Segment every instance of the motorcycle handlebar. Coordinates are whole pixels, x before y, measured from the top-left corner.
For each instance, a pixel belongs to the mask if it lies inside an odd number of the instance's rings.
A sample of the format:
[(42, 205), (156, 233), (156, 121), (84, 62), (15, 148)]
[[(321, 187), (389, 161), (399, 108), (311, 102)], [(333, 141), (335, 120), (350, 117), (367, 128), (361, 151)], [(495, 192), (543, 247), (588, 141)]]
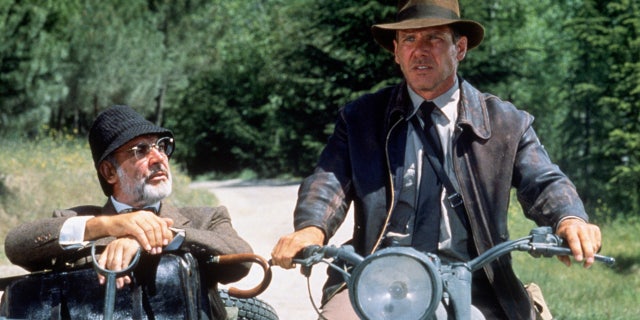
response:
[[(550, 227), (539, 227), (531, 230), (530, 235), (516, 240), (507, 241), (492, 248), (467, 263), (471, 271), (475, 271), (499, 257), (512, 251), (524, 251), (528, 252), (535, 257), (543, 256), (547, 257), (561, 255), (571, 255), (571, 250), (567, 247), (563, 245), (563, 241), (559, 236), (555, 235)], [(337, 258), (345, 261), (355, 266), (365, 259), (355, 252), (354, 248), (349, 245), (345, 245), (338, 247), (333, 245), (325, 246), (312, 245), (305, 248), (301, 253), (302, 258), (292, 260), (295, 263), (300, 264), (304, 267), (310, 267), (326, 258)], [(615, 259), (612, 257), (595, 254), (595, 260), (610, 266), (615, 265)]]
[(353, 265), (357, 265), (365, 259), (357, 253), (355, 251), (353, 247), (349, 245), (345, 245), (338, 247), (332, 245), (326, 246), (310, 245), (312, 246), (305, 247), (301, 253), (302, 257), (300, 258), (293, 259), (294, 263), (300, 264), (305, 267), (311, 266), (326, 258), (330, 258), (343, 260)]
[[(505, 242), (498, 245), (488, 250), (468, 263), (472, 271), (476, 271), (488, 263), (511, 251), (526, 251), (534, 257), (546, 256), (544, 257), (572, 255), (571, 250), (563, 243), (563, 239), (554, 234), (550, 227), (539, 227), (531, 230), (530, 235), (519, 239)], [(615, 258), (596, 254), (595, 260), (611, 266), (615, 263)]]
[[(548, 246), (531, 246), (525, 250), (535, 257), (540, 255), (547, 256), (560, 256), (571, 255), (572, 253), (570, 249), (566, 247)], [(615, 259), (612, 257), (596, 254), (594, 257), (596, 261), (606, 264), (608, 266), (613, 266), (615, 263)]]
[[(307, 259), (312, 257), (321, 252), (323, 247), (318, 245), (313, 245), (305, 247), (301, 253), (301, 258), (303, 259)], [(322, 254), (323, 256), (325, 255), (323, 254)]]

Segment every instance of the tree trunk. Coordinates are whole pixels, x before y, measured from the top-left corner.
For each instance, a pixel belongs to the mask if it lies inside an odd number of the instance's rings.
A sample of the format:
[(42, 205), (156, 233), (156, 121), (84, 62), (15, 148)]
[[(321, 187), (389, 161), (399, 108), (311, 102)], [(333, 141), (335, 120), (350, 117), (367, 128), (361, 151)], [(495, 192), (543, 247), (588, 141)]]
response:
[(159, 90), (158, 94), (155, 99), (156, 103), (155, 114), (155, 121), (156, 125), (161, 126), (162, 124), (163, 119), (162, 114), (164, 99), (165, 92), (165, 88), (161, 87)]

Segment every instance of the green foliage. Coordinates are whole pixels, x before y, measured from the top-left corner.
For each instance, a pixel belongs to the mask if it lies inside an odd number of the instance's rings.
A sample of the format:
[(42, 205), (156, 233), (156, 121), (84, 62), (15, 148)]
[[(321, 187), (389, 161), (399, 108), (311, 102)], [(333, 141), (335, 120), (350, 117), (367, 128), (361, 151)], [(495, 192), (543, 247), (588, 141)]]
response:
[[(52, 131), (44, 129), (47, 135), (39, 136), (34, 141), (23, 139), (5, 139), (0, 150), (0, 218), (3, 222), (0, 226), (0, 235), (3, 242), (8, 230), (21, 223), (45, 217), (50, 217), (53, 210), (59, 208), (66, 208), (84, 204), (103, 205), (106, 199), (99, 184), (88, 144), (84, 139), (79, 140), (73, 132)], [(172, 166), (174, 184), (173, 193), (167, 200), (176, 205), (214, 205), (218, 202), (213, 195), (205, 191), (191, 190), (188, 186), (191, 181), (178, 167)], [(4, 254), (4, 246), (0, 244), (0, 261), (6, 261)]]
[(68, 48), (60, 43), (67, 35), (61, 30), (55, 28), (56, 22), (65, 23), (65, 17), (58, 13), (58, 9), (66, 5), (44, 1), (29, 1), (25, 3), (9, 0), (0, 2), (0, 136), (21, 131), (31, 134), (36, 133), (38, 127), (46, 122), (51, 112), (51, 106), (64, 97), (68, 91), (64, 83), (66, 63), (64, 59), (68, 54)]
[(215, 47), (216, 59), (209, 72), (198, 74), (176, 113), (175, 122), (169, 122), (170, 126), (189, 139), (185, 141), (186, 147), (177, 153), (177, 158), (186, 163), (190, 172), (199, 173), (212, 170), (229, 171), (252, 170), (261, 176), (272, 176), (287, 173), (296, 175), (309, 173), (329, 132), (338, 108), (351, 99), (388, 78), (388, 74), (376, 73), (381, 65), (392, 66), (390, 55), (381, 51), (369, 36), (369, 27), (387, 8), (374, 0), (363, 5), (362, 1), (272, 1), (261, 2), (224, 3), (221, 20), (225, 22), (225, 32), (220, 33)]
[[(44, 123), (55, 129), (84, 134), (95, 115), (108, 104), (130, 104), (153, 121), (175, 130), (178, 146), (175, 158), (190, 174), (229, 173), (247, 170), (261, 177), (282, 175), (297, 176), (309, 173), (332, 128), (337, 110), (351, 99), (401, 80), (392, 55), (379, 47), (371, 37), (370, 25), (395, 20), (395, 3), (381, 0), (295, 0), (289, 1), (155, 0), (109, 1), (87, 0), (49, 1), (44, 0), (0, 1), (0, 136), (36, 136)], [(535, 128), (553, 159), (574, 180), (589, 209), (602, 217), (640, 210), (640, 156), (636, 147), (640, 141), (639, 110), (640, 92), (640, 12), (638, 0), (597, 1), (593, 0), (502, 0), (480, 1), (460, 0), (463, 17), (480, 21), (487, 28), (484, 44), (468, 53), (459, 70), (464, 77), (482, 90), (493, 93), (536, 116)]]
[[(0, 134), (19, 131), (35, 133), (41, 124), (48, 124), (55, 129), (72, 128), (84, 133), (97, 113), (111, 104), (128, 104), (153, 115), (154, 121), (161, 123), (165, 104), (173, 106), (180, 97), (179, 92), (188, 86), (187, 74), (210, 62), (209, 52), (202, 51), (199, 46), (210, 34), (206, 33), (209, 17), (215, 13), (214, 5), (209, 1), (148, 1), (144, 0), (124, 1), (73, 0), (67, 1), (18, 1), (6, 0), (0, 6), (1, 29), (0, 36), (0, 89)], [(168, 90), (173, 90), (171, 95), (165, 95)]]
[(477, 20), (485, 26), (485, 40), (478, 48), (469, 52), (466, 59), (461, 64), (461, 74), (480, 89), (494, 94), (505, 100), (513, 102), (517, 107), (530, 113), (536, 117), (535, 128), (553, 159), (559, 158), (562, 145), (556, 142), (564, 135), (560, 127), (570, 107), (563, 105), (568, 95), (565, 85), (568, 77), (569, 62), (573, 53), (569, 49), (572, 41), (567, 33), (563, 31), (563, 22), (570, 18), (573, 12), (567, 0), (544, 0), (529, 2), (506, 0), (497, 0), (480, 2), (462, 0), (460, 4), (463, 9), (463, 16)]
[(588, 206), (594, 208), (606, 204), (604, 215), (611, 216), (624, 212), (636, 212), (640, 207), (640, 172), (638, 166), (640, 158), (636, 147), (639, 132), (640, 98), (638, 71), (640, 67), (640, 47), (637, 42), (640, 31), (640, 5), (637, 1), (618, 0), (609, 2), (595, 1), (584, 1), (577, 9), (575, 17), (567, 23), (567, 29), (576, 40), (574, 44), (574, 53), (568, 86), (572, 93), (567, 100), (572, 107), (564, 124), (566, 134), (563, 139), (564, 163), (579, 188), (583, 192)]

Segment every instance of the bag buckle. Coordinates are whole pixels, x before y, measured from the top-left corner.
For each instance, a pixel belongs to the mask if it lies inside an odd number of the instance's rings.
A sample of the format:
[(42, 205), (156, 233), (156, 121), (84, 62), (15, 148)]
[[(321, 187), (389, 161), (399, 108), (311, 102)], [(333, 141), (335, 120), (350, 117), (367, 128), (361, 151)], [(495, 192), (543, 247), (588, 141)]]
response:
[(463, 204), (463, 200), (462, 196), (458, 193), (456, 191), (456, 193), (449, 195), (447, 198), (449, 202), (449, 204), (451, 208), (455, 208)]

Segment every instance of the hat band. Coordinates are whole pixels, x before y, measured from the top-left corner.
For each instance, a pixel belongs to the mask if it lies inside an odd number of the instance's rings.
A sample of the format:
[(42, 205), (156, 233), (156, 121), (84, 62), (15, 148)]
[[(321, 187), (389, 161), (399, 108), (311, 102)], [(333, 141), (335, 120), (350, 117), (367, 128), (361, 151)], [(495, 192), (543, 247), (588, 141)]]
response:
[(399, 12), (396, 17), (396, 21), (399, 22), (404, 20), (424, 18), (429, 17), (451, 19), (456, 20), (460, 18), (458, 14), (454, 11), (443, 7), (429, 4), (417, 4)]

